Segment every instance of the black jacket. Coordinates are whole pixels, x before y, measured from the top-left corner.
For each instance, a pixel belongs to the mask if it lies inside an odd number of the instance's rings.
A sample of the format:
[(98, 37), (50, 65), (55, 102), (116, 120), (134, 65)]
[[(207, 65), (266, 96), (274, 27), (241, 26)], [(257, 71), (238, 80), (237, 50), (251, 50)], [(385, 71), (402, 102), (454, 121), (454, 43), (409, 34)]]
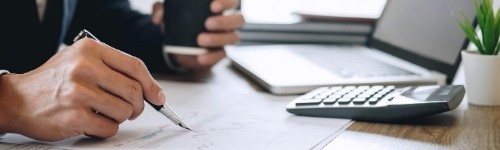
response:
[(152, 25), (151, 16), (142, 14), (132, 9), (128, 0), (48, 0), (44, 17), (44, 21), (40, 24), (35, 0), (5, 0), (0, 6), (0, 33), (4, 37), (0, 39), (0, 68), (8, 70), (14, 73), (23, 73), (36, 68), (48, 60), (51, 56), (55, 54), (59, 45), (64, 42), (68, 45), (72, 45), (72, 40), (81, 29), (87, 29), (103, 42), (137, 57), (141, 58), (152, 72), (170, 72), (165, 64), (162, 52), (162, 37), (159, 26)]

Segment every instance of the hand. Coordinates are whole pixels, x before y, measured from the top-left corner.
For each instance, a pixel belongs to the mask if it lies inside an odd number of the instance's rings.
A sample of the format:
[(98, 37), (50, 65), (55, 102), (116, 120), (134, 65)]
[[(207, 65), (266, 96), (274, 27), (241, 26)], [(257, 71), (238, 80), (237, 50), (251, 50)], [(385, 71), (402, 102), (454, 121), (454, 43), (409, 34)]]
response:
[[(205, 21), (205, 26), (209, 32), (202, 33), (198, 36), (197, 41), (199, 45), (210, 49), (210, 52), (202, 55), (198, 55), (194, 56), (190, 55), (174, 55), (174, 58), (179, 65), (195, 70), (205, 70), (209, 69), (226, 56), (223, 46), (236, 43), (239, 41), (239, 37), (234, 30), (243, 26), (245, 22), (243, 17), (240, 12), (229, 13), (223, 14), (224, 11), (237, 7), (239, 4), (239, 0), (213, 0), (210, 7), (211, 11), (216, 15), (210, 17)], [(152, 14), (153, 18), (153, 23), (157, 25), (163, 25), (163, 6), (162, 2), (156, 2), (153, 6), (153, 10)]]
[(144, 108), (144, 97), (150, 100), (155, 104), (160, 105), (165, 103), (165, 97), (159, 84), (152, 78), (143, 62), (137, 58), (117, 50), (107, 45), (85, 37), (71, 46), (67, 47), (55, 55), (40, 67), (27, 73), (0, 76), (0, 132), (18, 133), (37, 140), (48, 141), (55, 141), (83, 134), (93, 137), (102, 138), (107, 138), (116, 134), (119, 124), (128, 119), (134, 119), (140, 115)]

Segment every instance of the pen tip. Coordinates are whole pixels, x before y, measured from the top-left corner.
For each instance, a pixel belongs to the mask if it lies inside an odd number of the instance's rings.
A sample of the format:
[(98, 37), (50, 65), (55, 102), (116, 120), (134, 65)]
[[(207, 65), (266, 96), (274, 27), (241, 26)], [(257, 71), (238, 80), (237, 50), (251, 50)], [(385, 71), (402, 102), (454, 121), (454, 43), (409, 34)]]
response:
[(185, 124), (183, 123), (179, 123), (179, 127), (180, 126), (184, 128), (192, 131), (192, 129)]

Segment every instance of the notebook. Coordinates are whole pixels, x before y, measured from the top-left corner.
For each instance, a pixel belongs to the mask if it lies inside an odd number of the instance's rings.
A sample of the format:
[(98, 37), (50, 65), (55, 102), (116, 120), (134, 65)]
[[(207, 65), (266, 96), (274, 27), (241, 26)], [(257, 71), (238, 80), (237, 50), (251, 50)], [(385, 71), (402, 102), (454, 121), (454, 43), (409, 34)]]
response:
[(462, 11), (472, 21), (474, 17), (474, 1), (466, 0), (445, 1), (441, 0), (398, 0), (388, 2), (382, 15), (377, 22), (375, 29), (367, 46), (359, 45), (326, 45), (310, 44), (292, 45), (288, 44), (278, 45), (261, 45), (227, 46), (226, 49), (233, 66), (270, 92), (276, 94), (302, 94), (319, 87), (337, 85), (409, 85), (442, 84), (450, 83), (454, 77), (461, 60), (460, 53), (469, 43), (457, 24), (457, 19), (461, 19)]
[(360, 16), (360, 10), (372, 9), (374, 8), (382, 10), (386, 0), (354, 0), (354, 2), (343, 0), (316, 0), (312, 1), (308, 0), (241, 0), (241, 12), (245, 19), (245, 25), (239, 31), (240, 40), (244, 42), (275, 43), (291, 43), (295, 44), (302, 43), (315, 43), (319, 44), (330, 43), (343, 43), (366, 44), (369, 34), (372, 32), (374, 23), (370, 22), (347, 21), (323, 20), (314, 20), (306, 19), (300, 16), (305, 16), (298, 13), (300, 11), (305, 13), (312, 8), (318, 8), (315, 4), (327, 2), (328, 5), (357, 5), (356, 2), (373, 1), (377, 4), (382, 6), (373, 7), (369, 6), (364, 7), (360, 7), (358, 11), (354, 9), (343, 9), (335, 12), (340, 14), (343, 19), (350, 18), (357, 20)]

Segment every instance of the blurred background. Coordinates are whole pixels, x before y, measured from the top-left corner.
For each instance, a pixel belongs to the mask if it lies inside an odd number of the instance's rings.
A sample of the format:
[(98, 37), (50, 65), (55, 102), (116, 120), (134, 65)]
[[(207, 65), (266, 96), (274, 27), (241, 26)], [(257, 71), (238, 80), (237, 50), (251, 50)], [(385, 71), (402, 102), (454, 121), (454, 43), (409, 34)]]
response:
[[(239, 32), (241, 40), (240, 45), (269, 44), (283, 43), (294, 44), (312, 43), (323, 44), (356, 44), (365, 45), (370, 38), (376, 21), (381, 15), (387, 0), (241, 0), (241, 10), (246, 20), (247, 24)], [(130, 0), (132, 7), (141, 12), (147, 14), (151, 14), (152, 5), (156, 0)], [(500, 8), (500, 1), (493, 1), (496, 8)]]

